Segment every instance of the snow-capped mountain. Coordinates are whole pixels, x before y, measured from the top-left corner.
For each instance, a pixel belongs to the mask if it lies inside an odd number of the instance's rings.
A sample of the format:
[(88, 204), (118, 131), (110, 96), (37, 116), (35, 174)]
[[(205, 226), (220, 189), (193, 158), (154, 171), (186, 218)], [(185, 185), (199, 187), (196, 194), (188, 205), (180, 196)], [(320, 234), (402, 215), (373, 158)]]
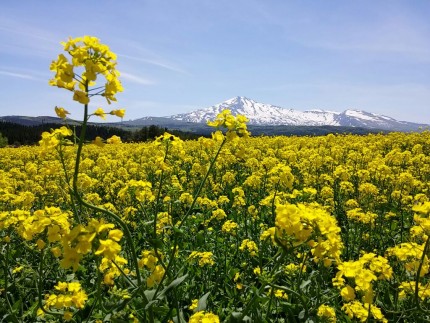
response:
[(220, 112), (225, 109), (230, 109), (233, 115), (241, 114), (246, 116), (249, 120), (249, 125), (280, 125), (313, 126), (322, 126), (326, 125), (337, 126), (342, 126), (361, 127), (385, 130), (396, 130), (403, 131), (416, 130), (420, 127), (429, 126), (424, 124), (419, 124), (402, 121), (398, 121), (390, 117), (380, 115), (358, 110), (346, 110), (342, 112), (338, 112), (319, 110), (300, 111), (292, 109), (286, 109), (281, 107), (254, 101), (254, 100), (239, 96), (210, 107), (193, 111), (189, 113), (174, 115), (167, 117), (176, 120), (196, 123), (200, 123), (215, 119)]

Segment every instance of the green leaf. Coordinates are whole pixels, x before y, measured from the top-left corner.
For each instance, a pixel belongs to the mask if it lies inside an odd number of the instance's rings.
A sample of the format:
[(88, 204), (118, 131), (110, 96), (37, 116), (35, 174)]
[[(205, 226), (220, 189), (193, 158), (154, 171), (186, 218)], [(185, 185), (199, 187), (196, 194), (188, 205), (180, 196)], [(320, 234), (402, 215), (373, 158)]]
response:
[(198, 301), (198, 304), (196, 310), (195, 308), (195, 312), (206, 310), (207, 304), (207, 299), (210, 293), (211, 292), (208, 292), (202, 296)]
[(231, 316), (236, 319), (241, 319), (242, 317), (242, 313), (240, 312), (233, 312), (232, 311)]
[(149, 300), (147, 301), (152, 301), (154, 297), (156, 290), (154, 289), (150, 289), (152, 290), (145, 290), (144, 293), (146, 297)]
[(300, 289), (305, 289), (305, 287), (309, 285), (311, 282), (311, 280), (305, 280), (307, 281), (303, 281), (300, 286)]
[(17, 312), (20, 308), (22, 304), (22, 300), (21, 299), (17, 300), (13, 305), (12, 308), (14, 312)]
[(304, 319), (305, 315), (305, 310), (303, 310), (299, 313), (298, 317), (300, 320)]
[(145, 310), (147, 310), (154, 304), (158, 302), (157, 298), (156, 300), (152, 300), (148, 302), (149, 303), (145, 306)]
[(36, 302), (38, 301), (34, 302), (24, 314), (23, 317), (31, 316), (32, 315), (36, 315), (36, 314), (38, 307), (38, 302)]
[(179, 236), (184, 235), (184, 231), (181, 229), (176, 228), (178, 227), (174, 227), (172, 228), (175, 233)]
[(66, 281), (69, 282), (73, 281), (75, 278), (75, 274), (73, 273), (71, 274), (66, 275)]
[(167, 286), (161, 291), (158, 297), (159, 298), (163, 296), (169, 290), (174, 288), (180, 284), (187, 278), (188, 274), (186, 274), (182, 276), (178, 278), (177, 278), (174, 280)]
[(183, 314), (183, 312), (181, 309), (178, 316), (173, 317), (173, 321), (176, 323), (185, 323), (187, 322)]
[(158, 239), (148, 239), (148, 241), (150, 244), (150, 245), (159, 249), (163, 248), (163, 244), (162, 240)]

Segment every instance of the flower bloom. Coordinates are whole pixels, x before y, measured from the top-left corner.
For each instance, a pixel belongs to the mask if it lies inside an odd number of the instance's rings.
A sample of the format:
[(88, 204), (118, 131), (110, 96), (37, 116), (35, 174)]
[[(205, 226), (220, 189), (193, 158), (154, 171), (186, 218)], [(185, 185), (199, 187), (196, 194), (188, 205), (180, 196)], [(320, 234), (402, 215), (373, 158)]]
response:
[(215, 264), (214, 260), (213, 259), (213, 253), (211, 252), (203, 252), (193, 251), (188, 258), (190, 260), (197, 259), (198, 261), (199, 266), (209, 265), (210, 266)]
[(71, 114), (68, 111), (61, 107), (55, 107), (55, 111), (58, 117), (63, 118), (63, 119), (67, 117), (67, 114)]
[(106, 115), (104, 110), (100, 107), (96, 109), (93, 113), (93, 115), (97, 116), (103, 119), (106, 119)]
[(114, 115), (118, 117), (123, 118), (125, 114), (125, 109), (116, 109), (118, 110), (113, 110), (108, 114)]
[(256, 256), (258, 252), (258, 248), (257, 244), (253, 241), (248, 239), (244, 239), (246, 240), (243, 240), (240, 247), (239, 246), (239, 250), (243, 251), (247, 250), (252, 257)]
[(191, 310), (193, 310), (197, 308), (198, 304), (198, 299), (193, 299), (191, 304), (188, 308)]
[[(241, 115), (237, 115), (236, 117), (232, 115), (230, 110), (226, 109), (219, 113), (214, 121), (208, 121), (206, 125), (217, 128), (223, 127), (227, 129), (226, 137), (228, 141), (235, 140), (238, 136), (249, 137), (249, 133), (247, 130), (247, 126), (246, 124), (249, 120), (245, 116)], [(219, 133), (216, 135), (218, 136), (221, 134)], [(219, 140), (218, 137), (214, 139)]]
[(326, 318), (328, 322), (336, 322), (336, 314), (334, 308), (331, 307), (323, 304), (318, 309), (317, 316), (322, 318)]
[(199, 311), (191, 316), (189, 320), (189, 323), (218, 323), (220, 322), (219, 317), (211, 312)]
[[(50, 70), (56, 73), (54, 78), (49, 81), (50, 85), (66, 89), (74, 93), (73, 99), (82, 104), (88, 104), (90, 99), (89, 91), (91, 91), (90, 86), (94, 86), (98, 75), (102, 74), (106, 80), (103, 91), (96, 94), (104, 96), (109, 104), (116, 99), (115, 94), (124, 90), (118, 78), (119, 74), (116, 68), (116, 55), (110, 51), (109, 47), (101, 43), (97, 37), (85, 36), (72, 39), (71, 37), (67, 42), (63, 42), (64, 51), (70, 55), (71, 61), (63, 54), (59, 55), (56, 61), (53, 61), (50, 66)], [(85, 70), (80, 77), (76, 77), (74, 67), (83, 67)], [(123, 114), (120, 109), (119, 115)], [(77, 84), (79, 89), (75, 88)]]
[(118, 144), (122, 143), (121, 138), (119, 136), (113, 135), (113, 136), (107, 139), (106, 142), (109, 144)]
[(100, 245), (98, 249), (95, 253), (97, 255), (103, 254), (104, 257), (111, 260), (115, 259), (115, 256), (121, 251), (121, 247), (118, 243), (111, 239), (107, 239), (105, 240), (99, 240)]
[[(83, 309), (88, 298), (87, 294), (82, 288), (80, 282), (58, 282), (53, 288), (60, 293), (46, 294), (45, 297), (45, 301), (44, 308), (48, 309), (52, 308), (59, 309), (66, 309), (64, 315), (64, 319), (67, 321), (72, 319), (73, 313), (71, 312), (72, 308), (79, 309)], [(38, 310), (38, 316), (42, 316), (43, 312)]]

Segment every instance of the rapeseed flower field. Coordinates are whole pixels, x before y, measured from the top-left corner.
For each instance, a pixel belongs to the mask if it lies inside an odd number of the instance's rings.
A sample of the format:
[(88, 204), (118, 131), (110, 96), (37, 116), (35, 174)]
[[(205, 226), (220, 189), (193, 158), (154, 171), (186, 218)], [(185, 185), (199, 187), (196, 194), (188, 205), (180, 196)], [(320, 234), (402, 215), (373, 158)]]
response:
[[(84, 142), (84, 130), (78, 139), (67, 125), (41, 135), (40, 146), (0, 149), (0, 316), (6, 322), (294, 322), (420, 322), (430, 320), (429, 244), (430, 224), (430, 132), (357, 135), (329, 135), (321, 137), (251, 137), (246, 129), (246, 117), (231, 115), (228, 109), (207, 124), (214, 127), (212, 138), (184, 141), (167, 133), (150, 143), (122, 143), (119, 137)], [(116, 56), (96, 38), (86, 36), (62, 43), (71, 60), (62, 54), (50, 66), (55, 75), (50, 84), (71, 92), (72, 98), (83, 105), (83, 127), (89, 119), (109, 114), (124, 117), (124, 109), (87, 111), (93, 95), (101, 95), (111, 104), (122, 89), (116, 69)], [(70, 112), (58, 106), (55, 112), (65, 120)], [(97, 76), (103, 77), (106, 85), (96, 86)]]

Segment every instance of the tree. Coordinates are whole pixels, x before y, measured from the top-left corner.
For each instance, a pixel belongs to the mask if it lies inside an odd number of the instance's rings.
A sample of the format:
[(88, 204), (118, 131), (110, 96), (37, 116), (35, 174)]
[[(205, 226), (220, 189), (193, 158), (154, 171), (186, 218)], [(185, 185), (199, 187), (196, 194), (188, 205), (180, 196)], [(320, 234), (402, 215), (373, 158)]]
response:
[(8, 144), (8, 139), (5, 137), (0, 133), (0, 148), (6, 147)]

